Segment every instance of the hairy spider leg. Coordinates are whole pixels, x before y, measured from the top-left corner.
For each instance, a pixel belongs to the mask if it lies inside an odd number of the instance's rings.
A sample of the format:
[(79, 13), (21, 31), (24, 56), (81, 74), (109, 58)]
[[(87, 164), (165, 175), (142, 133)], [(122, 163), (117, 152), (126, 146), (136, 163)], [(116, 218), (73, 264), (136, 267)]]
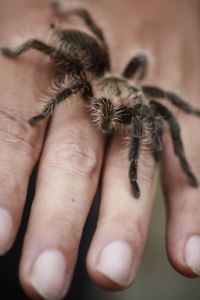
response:
[(47, 45), (44, 43), (38, 40), (34, 39), (30, 39), (24, 43), (16, 49), (12, 49), (8, 48), (5, 47), (1, 48), (1, 52), (5, 55), (11, 57), (16, 57), (27, 51), (31, 49), (34, 49), (46, 54), (51, 58), (59, 69), (64, 69), (65, 73), (69, 73), (73, 71), (73, 75), (75, 76), (77, 70), (78, 76), (79, 77), (84, 76), (84, 72), (83, 72), (81, 64), (75, 59), (73, 58), (69, 55), (67, 56), (59, 50), (54, 47)]
[(152, 126), (150, 129), (150, 131), (152, 139), (154, 150), (154, 157), (156, 162), (160, 162), (162, 160), (163, 150), (163, 137), (162, 139), (164, 128), (164, 123), (162, 118), (159, 117), (154, 120), (152, 118)]
[(153, 105), (154, 110), (168, 122), (173, 144), (175, 154), (177, 155), (180, 161), (181, 166), (183, 170), (187, 176), (189, 182), (192, 186), (196, 187), (198, 186), (198, 182), (191, 170), (189, 164), (185, 158), (184, 149), (180, 133), (180, 128), (178, 123), (175, 117), (174, 116), (166, 107), (159, 103), (155, 101), (151, 101), (150, 104)]
[(44, 43), (38, 40), (34, 39), (30, 39), (24, 43), (16, 49), (12, 49), (8, 48), (5, 47), (1, 48), (1, 52), (5, 55), (11, 57), (16, 57), (27, 51), (31, 49), (34, 49), (43, 53), (47, 54), (54, 62), (57, 66), (58, 68), (63, 69), (65, 66), (65, 71), (70, 71), (74, 66), (75, 70), (76, 68), (80, 69), (80, 65), (76, 60), (71, 58), (67, 60), (65, 55), (60, 51), (54, 47), (47, 45)]
[(92, 32), (106, 45), (105, 39), (104, 35), (102, 31), (97, 24), (96, 24), (91, 16), (87, 10), (83, 8), (78, 8), (66, 10), (63, 10), (59, 2), (56, 1), (52, 3), (52, 7), (55, 12), (59, 15), (65, 17), (67, 17), (71, 15), (77, 15), (82, 18), (85, 23)]
[(147, 129), (150, 134), (152, 146), (153, 146), (154, 156), (154, 158), (156, 162), (160, 162), (162, 158), (163, 150), (163, 142), (162, 135), (163, 137), (164, 125), (163, 120), (159, 115), (159, 117), (155, 115), (155, 113), (152, 114), (152, 111), (150, 107), (146, 105), (142, 107), (142, 117), (147, 126)]
[(137, 79), (140, 80), (144, 79), (144, 78), (146, 75), (148, 67), (148, 59), (146, 55), (142, 53), (138, 53), (137, 55), (132, 58), (131, 59), (128, 63), (124, 70), (122, 75), (126, 78), (130, 79), (131, 78), (135, 76), (137, 76)]
[(186, 102), (179, 97), (179, 96), (174, 93), (167, 91), (157, 87), (147, 85), (143, 85), (142, 88), (142, 89), (144, 93), (147, 97), (159, 98), (164, 99), (164, 98), (171, 102), (174, 105), (185, 112), (191, 114), (189, 113), (194, 114), (200, 117), (200, 110), (194, 108)]
[(1, 52), (5, 55), (13, 57), (18, 56), (24, 52), (30, 49), (35, 49), (46, 54), (51, 56), (52, 53), (56, 51), (57, 50), (53, 47), (49, 46), (42, 42), (38, 40), (34, 39), (30, 39), (24, 43), (16, 49), (13, 50), (9, 48), (5, 47), (1, 48)]
[(91, 87), (89, 83), (85, 81), (79, 81), (69, 87), (64, 89), (60, 92), (51, 98), (51, 99), (46, 105), (40, 114), (37, 115), (33, 117), (28, 121), (31, 125), (35, 124), (41, 120), (46, 118), (51, 114), (54, 112), (56, 105), (57, 105), (65, 100), (69, 97), (74, 94), (76, 94), (81, 91), (82, 96), (86, 98), (91, 95)]
[(138, 162), (140, 146), (142, 135), (143, 130), (142, 129), (142, 124), (140, 116), (136, 115), (132, 119), (130, 131), (131, 139), (129, 153), (129, 160), (131, 163), (129, 169), (129, 178), (132, 189), (132, 192), (135, 198), (139, 198), (140, 196), (140, 189), (137, 182), (137, 174)]

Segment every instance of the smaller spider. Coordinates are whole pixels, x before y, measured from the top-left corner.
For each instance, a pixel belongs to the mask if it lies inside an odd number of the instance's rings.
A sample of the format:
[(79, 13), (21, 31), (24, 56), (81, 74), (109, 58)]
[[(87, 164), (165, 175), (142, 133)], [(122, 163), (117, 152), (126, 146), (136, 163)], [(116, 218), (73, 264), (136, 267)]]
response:
[[(140, 82), (146, 75), (148, 64), (148, 60), (145, 54), (140, 53), (132, 58), (125, 68), (121, 76), (116, 76), (111, 73), (109, 54), (107, 45), (102, 31), (96, 24), (86, 9), (80, 8), (64, 11), (58, 2), (53, 2), (52, 7), (58, 18), (58, 22), (50, 26), (51, 34), (51, 38), (48, 44), (36, 39), (29, 40), (14, 50), (7, 48), (1, 48), (1, 52), (5, 55), (10, 57), (14, 57), (18, 56), (31, 48), (44, 53), (50, 57), (57, 67), (58, 71), (55, 80), (53, 84), (49, 102), (45, 106), (41, 113), (31, 118), (28, 122), (33, 125), (52, 114), (56, 106), (74, 94), (80, 93), (88, 108), (92, 120), (102, 133), (109, 135), (116, 131), (118, 131), (128, 137), (130, 166), (129, 171), (129, 178), (133, 194), (136, 199), (140, 196), (140, 189), (137, 182), (137, 173), (139, 154), (142, 141), (145, 137), (150, 137), (150, 146), (153, 151), (155, 160), (158, 162), (162, 160), (163, 146), (163, 124), (165, 120), (168, 123), (175, 153), (179, 158), (181, 166), (187, 177), (190, 184), (195, 187), (199, 186), (196, 178), (193, 174), (185, 157), (183, 145), (180, 133), (180, 127), (173, 113), (161, 103), (156, 101), (156, 98), (169, 100), (175, 106), (187, 113), (193, 114), (200, 117), (200, 110), (195, 109), (184, 101), (174, 93), (166, 91), (158, 87), (152, 86), (141, 85)], [(74, 15), (78, 16), (85, 22), (86, 28), (71, 28), (67, 18)]]

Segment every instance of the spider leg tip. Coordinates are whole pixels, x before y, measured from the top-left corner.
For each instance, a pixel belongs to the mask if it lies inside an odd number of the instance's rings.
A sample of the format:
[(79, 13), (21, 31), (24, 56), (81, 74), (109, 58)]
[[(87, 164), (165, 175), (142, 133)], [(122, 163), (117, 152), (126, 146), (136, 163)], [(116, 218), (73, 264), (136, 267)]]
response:
[(156, 162), (158, 163), (161, 162), (162, 158), (162, 153), (163, 152), (159, 151), (155, 153), (154, 154), (155, 163)]
[(137, 199), (141, 198), (140, 197), (140, 192), (138, 193), (134, 193), (134, 197)]
[(31, 125), (31, 126), (35, 124), (34, 120), (33, 119), (35, 118), (32, 118), (28, 120), (29, 125)]
[(57, 9), (59, 8), (59, 3), (56, 1), (52, 1), (50, 5), (51, 5), (51, 8), (56, 10)]
[(190, 178), (190, 184), (194, 187), (198, 187), (199, 185), (199, 183), (197, 179), (195, 178), (197, 177), (192, 177), (194, 178)]
[(9, 49), (5, 47), (0, 47), (0, 52), (5, 55), (9, 55)]
[(5, 47), (1, 47), (0, 50), (1, 53), (6, 56), (12, 57), (17, 56), (15, 52), (15, 51), (12, 50), (12, 49)]
[(50, 26), (51, 29), (54, 29), (55, 28), (55, 24), (53, 23), (51, 23)]
[(136, 181), (132, 181), (131, 183), (132, 191), (133, 196), (137, 199), (140, 198), (141, 192), (140, 194), (140, 189)]
[(45, 118), (42, 114), (38, 115), (37, 115), (28, 120), (28, 122), (30, 125), (34, 125), (38, 122)]

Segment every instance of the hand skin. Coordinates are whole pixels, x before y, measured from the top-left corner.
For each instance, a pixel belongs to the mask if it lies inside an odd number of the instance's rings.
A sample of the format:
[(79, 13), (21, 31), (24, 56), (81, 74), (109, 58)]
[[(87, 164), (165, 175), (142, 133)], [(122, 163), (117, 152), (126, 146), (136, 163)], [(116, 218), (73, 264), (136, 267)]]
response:
[[(20, 266), (20, 277), (24, 290), (34, 299), (60, 299), (66, 294), (72, 277), (82, 230), (98, 184), (100, 173), (102, 174), (101, 206), (97, 228), (87, 258), (87, 266), (90, 276), (97, 284), (106, 289), (115, 290), (126, 288), (134, 280), (140, 265), (145, 245), (155, 188), (155, 164), (149, 151), (141, 151), (139, 166), (139, 179), (142, 195), (138, 201), (132, 198), (128, 180), (128, 170), (127, 151), (122, 144), (119, 136), (114, 137), (104, 156), (105, 139), (90, 122), (81, 99), (57, 107), (45, 139), (46, 121), (32, 128), (25, 121), (41, 109), (40, 93), (44, 93), (53, 75), (53, 65), (41, 54), (31, 51), (16, 59), (10, 59), (0, 56), (1, 69), (0, 74), (1, 90), (0, 113), (0, 171), (0, 194), (0, 254), (5, 253), (11, 246), (14, 240), (20, 223), (29, 177), (34, 166), (40, 157), (36, 193), (25, 238)], [(200, 45), (199, 24), (197, 10), (198, 1), (126, 0), (122, 2), (118, 0), (104, 1), (87, 0), (85, 3), (105, 32), (111, 52), (114, 72), (120, 72), (132, 54), (138, 50), (146, 50), (152, 56), (152, 62), (146, 82), (176, 91), (198, 107), (200, 68), (199, 61)], [(188, 183), (173, 152), (170, 138), (166, 126), (164, 160), (162, 169), (167, 213), (167, 249), (169, 258), (176, 270), (186, 276), (193, 277), (200, 275), (200, 220), (199, 189), (192, 188)], [(15, 35), (27, 33), (24, 39), (35, 37), (44, 40), (53, 17), (47, 1), (19, 0), (14, 4), (11, 0), (1, 0), (1, 15), (0, 38), (2, 46), (15, 46)], [(193, 116), (186, 115), (171, 107), (174, 111), (180, 122), (186, 155), (196, 176), (200, 179), (199, 136), (200, 120)], [(177, 7), (181, 9), (177, 19)], [(190, 245), (185, 244), (190, 237)]]

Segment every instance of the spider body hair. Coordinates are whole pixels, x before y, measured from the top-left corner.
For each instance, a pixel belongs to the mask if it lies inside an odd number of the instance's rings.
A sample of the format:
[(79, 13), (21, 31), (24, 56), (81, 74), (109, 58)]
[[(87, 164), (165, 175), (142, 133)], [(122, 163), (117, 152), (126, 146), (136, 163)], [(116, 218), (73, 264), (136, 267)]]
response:
[[(14, 50), (6, 47), (0, 49), (3, 54), (10, 57), (16, 57), (30, 49), (34, 49), (48, 55), (58, 69), (57, 75), (50, 89), (50, 99), (39, 114), (31, 118), (28, 122), (33, 125), (50, 116), (54, 111), (57, 105), (62, 102), (79, 93), (82, 97), (87, 107), (92, 121), (99, 129), (104, 134), (109, 135), (118, 130), (128, 141), (128, 145), (129, 149), (128, 158), (130, 162), (129, 175), (129, 179), (133, 195), (136, 198), (140, 197), (140, 189), (137, 181), (138, 177), (137, 173), (140, 150), (145, 139), (147, 145), (153, 152), (154, 157), (157, 162), (161, 161), (164, 147), (163, 140), (164, 122), (168, 123), (175, 153), (179, 159), (181, 167), (187, 178), (189, 183), (194, 187), (198, 186), (198, 181), (193, 173), (185, 156), (181, 135), (180, 127), (173, 113), (166, 107), (156, 100), (156, 98), (165, 99), (169, 101), (184, 112), (200, 116), (200, 110), (192, 107), (173, 92), (167, 91), (155, 86), (146, 86), (141, 84), (141, 80), (145, 77), (148, 67), (148, 57), (143, 53), (139, 53), (130, 59), (123, 71), (121, 76), (116, 76), (111, 73), (110, 61), (108, 47), (103, 32), (95, 22), (86, 9), (80, 8), (64, 11), (58, 2), (53, 2), (52, 7), (57, 16), (59, 21), (51, 24), (50, 29), (51, 33), (48, 45), (37, 39), (30, 39)], [(85, 27), (71, 26), (67, 19), (74, 16), (79, 18), (85, 23)]]
[(89, 109), (92, 120), (95, 125), (105, 134), (112, 134), (114, 131), (118, 130), (122, 131), (124, 129), (124, 125), (127, 125), (131, 123), (132, 115), (133, 108), (138, 104), (143, 105), (149, 103), (142, 91), (141, 88), (128, 79), (110, 74), (106, 74), (104, 78), (93, 83), (94, 91), (94, 95), (89, 104)]

